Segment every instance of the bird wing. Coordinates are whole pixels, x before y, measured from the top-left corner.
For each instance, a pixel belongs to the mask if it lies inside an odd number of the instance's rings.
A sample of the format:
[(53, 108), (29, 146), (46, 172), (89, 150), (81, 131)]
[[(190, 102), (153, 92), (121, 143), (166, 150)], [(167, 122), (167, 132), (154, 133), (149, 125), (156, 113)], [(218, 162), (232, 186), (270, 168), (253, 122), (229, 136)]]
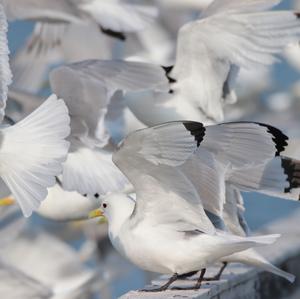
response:
[(164, 164), (172, 166), (179, 166), (183, 164), (193, 155), (202, 155), (200, 150), (198, 154), (198, 147), (203, 147), (212, 153), (218, 160), (226, 165), (229, 163), (232, 168), (237, 169), (242, 169), (250, 166), (261, 165), (272, 159), (283, 151), (288, 144), (288, 137), (276, 128), (265, 124), (250, 122), (239, 122), (227, 123), (204, 127), (201, 123), (190, 121), (185, 121), (181, 122), (175, 121), (149, 128), (143, 142), (144, 146), (141, 150), (141, 154), (149, 161), (155, 164)]
[(52, 1), (44, 0), (1, 0), (1, 4), (2, 4), (9, 20), (39, 20), (55, 22), (67, 22), (67, 23), (80, 21), (79, 17), (80, 15), (74, 4), (71, 3), (71, 1), (51, 0)]
[(143, 29), (148, 25), (152, 23), (157, 16), (158, 12), (156, 8), (151, 6), (138, 5), (134, 4), (128, 4), (120, 3), (120, 1), (107, 1), (90, 0), (86, 1), (82, 1), (78, 6), (81, 10), (89, 14), (104, 30), (107, 29), (117, 33), (124, 32), (130, 32), (139, 31)]
[(164, 90), (168, 88), (167, 80), (165, 79), (163, 70), (160, 67), (144, 63), (120, 61), (87, 60), (82, 62), (72, 64), (59, 67), (53, 70), (50, 74), (50, 83), (53, 91), (65, 100), (70, 112), (71, 118), (71, 126), (73, 130), (72, 134), (79, 134), (88, 133), (89, 137), (98, 139), (99, 142), (104, 141), (103, 144), (106, 144), (108, 137), (105, 132), (104, 123), (108, 105), (111, 97), (117, 90), (127, 91), (158, 90)]
[(8, 86), (11, 84), (12, 80), (12, 75), (11, 70), (9, 64), (9, 52), (7, 36), (8, 25), (7, 23), (6, 16), (3, 10), (3, 8), (0, 4), (0, 29), (1, 27), (0, 34), (0, 77), (0, 113), (0, 123), (2, 122), (5, 114), (6, 100), (7, 102), (8, 92)]
[(267, 124), (251, 122), (234, 122), (230, 123), (225, 123), (213, 126), (206, 127), (206, 136), (201, 145), (213, 152), (218, 160), (226, 164), (229, 162), (233, 169), (243, 169), (249, 167), (253, 167), (265, 164), (276, 156), (283, 152), (288, 145), (289, 138), (278, 129)]
[[(277, 61), (276, 54), (280, 53), (289, 42), (296, 40), (300, 32), (299, 15), (291, 11), (274, 11), (264, 12), (264, 10), (276, 5), (279, 1), (266, 0), (228, 1), (216, 0), (204, 11), (201, 19), (184, 25), (180, 30), (178, 38), (176, 63), (169, 75), (175, 82), (172, 86), (173, 93), (181, 93), (182, 99), (187, 100), (206, 114), (208, 118), (218, 121), (223, 121), (223, 101), (231, 90), (239, 68), (254, 68), (260, 66), (269, 65)], [(229, 102), (234, 101), (235, 96), (229, 97)], [(228, 86), (228, 78), (231, 78)]]
[[(195, 232), (214, 233), (214, 227), (206, 215), (199, 197), (193, 185), (180, 170), (174, 167), (170, 166), (172, 158), (168, 157), (165, 165), (163, 161), (159, 164), (150, 158), (147, 153), (147, 148), (150, 144), (150, 139), (155, 138), (155, 135), (151, 135), (153, 128), (137, 131), (129, 135), (124, 141), (119, 150), (113, 154), (113, 161), (127, 177), (132, 184), (135, 190), (137, 199), (135, 209), (131, 218), (134, 221), (149, 221), (154, 225), (163, 225), (179, 232)], [(154, 130), (164, 130), (164, 126), (160, 126)], [(172, 157), (176, 160), (176, 154)], [(157, 142), (153, 140), (154, 145)]]
[(20, 48), (11, 60), (11, 66), (14, 77), (12, 87), (16, 89), (32, 93), (38, 93), (47, 80), (47, 76), (51, 65), (59, 64), (63, 59), (63, 53), (61, 48), (65, 37), (66, 37), (68, 25), (61, 23), (46, 23), (38, 22), (35, 26), (33, 32), (27, 40), (25, 46)]
[(205, 211), (217, 217), (222, 217), (223, 208), (226, 201), (225, 196), (226, 189), (225, 186), (225, 180), (226, 174), (228, 167), (222, 163), (221, 163), (215, 158), (214, 154), (210, 152), (203, 147), (200, 146), (197, 151), (197, 155), (192, 155), (184, 164), (180, 166), (180, 169), (185, 175), (192, 183), (196, 190), (203, 204)]
[(98, 197), (103, 196), (111, 192), (120, 192), (129, 188), (130, 184), (126, 178), (112, 162), (111, 153), (106, 151), (82, 147), (74, 151), (69, 153), (66, 161), (63, 165), (63, 171), (61, 179), (62, 185), (63, 188), (68, 191), (76, 191), (82, 194), (87, 194)]
[[(146, 129), (138, 131), (128, 136), (131, 144), (139, 144), (138, 154), (149, 163), (158, 167), (162, 165), (167, 165), (180, 171), (189, 181), (193, 186), (193, 190), (196, 191), (202, 202), (204, 209), (217, 216), (222, 218), (223, 211), (223, 207), (225, 203), (225, 189), (224, 182), (227, 177), (227, 173), (257, 167), (265, 165), (284, 149), (287, 144), (287, 137), (277, 129), (264, 124), (244, 122), (236, 123), (228, 123), (212, 126), (205, 127), (200, 123), (187, 121), (185, 122), (171, 122)], [(126, 166), (123, 171), (130, 181), (132, 180), (127, 174)], [(127, 138), (123, 144), (127, 145)], [(132, 151), (138, 151), (135, 147)], [(123, 162), (118, 159), (119, 163)]]
[(233, 170), (228, 173), (226, 179), (230, 184), (243, 191), (254, 191), (282, 198), (299, 201), (300, 195), (300, 161), (286, 157), (280, 156), (277, 156), (267, 163), (259, 166), (246, 168), (241, 170)]
[(245, 209), (243, 199), (240, 191), (230, 184), (226, 184), (226, 202), (224, 205), (223, 218), (226, 228), (233, 234), (241, 236), (245, 236), (249, 235), (250, 231), (245, 218), (244, 213)]

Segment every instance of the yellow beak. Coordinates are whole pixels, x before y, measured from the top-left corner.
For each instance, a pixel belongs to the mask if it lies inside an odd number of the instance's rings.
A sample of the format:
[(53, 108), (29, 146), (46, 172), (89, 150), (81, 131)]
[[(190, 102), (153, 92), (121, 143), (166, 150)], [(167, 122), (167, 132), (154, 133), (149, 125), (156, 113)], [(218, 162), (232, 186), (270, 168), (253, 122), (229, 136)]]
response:
[(106, 217), (104, 216), (103, 211), (99, 209), (94, 209), (96, 210), (91, 211), (88, 216), (89, 219), (100, 218), (99, 221), (99, 223), (106, 223), (107, 221)]
[(11, 197), (10, 196), (0, 199), (0, 206), (8, 206), (13, 205), (15, 204), (15, 200)]

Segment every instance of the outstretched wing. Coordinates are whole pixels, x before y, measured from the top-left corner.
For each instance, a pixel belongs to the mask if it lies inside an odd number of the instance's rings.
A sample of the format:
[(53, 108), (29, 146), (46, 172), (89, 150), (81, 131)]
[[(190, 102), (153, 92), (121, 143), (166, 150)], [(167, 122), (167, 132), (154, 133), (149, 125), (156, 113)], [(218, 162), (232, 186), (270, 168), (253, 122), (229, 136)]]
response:
[(199, 108), (211, 119), (218, 121), (223, 121), (223, 100), (233, 102), (235, 98), (233, 87), (239, 68), (252, 68), (265, 65), (269, 65), (277, 61), (275, 55), (281, 52), (288, 43), (297, 39), (300, 32), (300, 23), (298, 14), (291, 11), (262, 11), (279, 3), (281, 1), (255, 0), (242, 1), (234, 0), (216, 0), (204, 12), (201, 19), (187, 24), (180, 29), (178, 40), (176, 64), (169, 75), (176, 82), (172, 86), (172, 90), (181, 94), (183, 99), (190, 101), (194, 106)]
[[(125, 139), (118, 152), (113, 155), (113, 160), (133, 185), (137, 194), (136, 217), (147, 217), (149, 212), (158, 222), (166, 218), (170, 222), (180, 224), (183, 228), (185, 224), (190, 227), (198, 225), (200, 230), (211, 231), (211, 223), (206, 216), (203, 207), (216, 216), (222, 217), (223, 207), (225, 200), (225, 188), (224, 184), (226, 167), (235, 168), (248, 167), (253, 164), (260, 165), (272, 159), (277, 153), (279, 140), (285, 139), (280, 131), (262, 124), (244, 123), (224, 124), (205, 128), (201, 123), (193, 122), (170, 122), (153, 127), (137, 131), (131, 134)], [(225, 139), (221, 138), (225, 131), (230, 134)], [(201, 223), (197, 223), (197, 217), (201, 218)], [(274, 138), (275, 131), (278, 138)], [(198, 166), (201, 176), (197, 171)], [(187, 211), (186, 214), (179, 211)]]
[(220, 161), (225, 164), (229, 163), (232, 168), (237, 169), (263, 164), (280, 154), (288, 144), (288, 137), (279, 130), (271, 126), (265, 124), (250, 122), (243, 122), (227, 123), (204, 127), (201, 123), (189, 121), (179, 122), (175, 121), (156, 126), (140, 131), (129, 136), (131, 139), (140, 134), (145, 134), (143, 141), (144, 147), (140, 149), (140, 153), (149, 161), (155, 164), (164, 164), (172, 166), (179, 166), (183, 164), (194, 154), (198, 155), (197, 151), (200, 146), (211, 152)]
[[(142, 173), (151, 166), (159, 171), (160, 167), (164, 169), (172, 169), (169, 174), (172, 178), (172, 171), (181, 173), (189, 182), (184, 184), (189, 185), (189, 190), (193, 190), (201, 200), (205, 210), (221, 218), (225, 201), (225, 180), (229, 171), (240, 171), (254, 167), (258, 168), (266, 164), (282, 151), (287, 143), (287, 137), (277, 129), (263, 124), (242, 122), (238, 123), (228, 123), (205, 127), (199, 122), (172, 122), (141, 130), (131, 134), (126, 138), (120, 150), (124, 155), (114, 154), (114, 160), (135, 187), (142, 185), (131, 181), (136, 180), (139, 175), (138, 171), (129, 172), (128, 167), (132, 163), (131, 168), (137, 167)], [(135, 151), (136, 155), (129, 160), (131, 153)], [(138, 161), (143, 158), (143, 163)]]

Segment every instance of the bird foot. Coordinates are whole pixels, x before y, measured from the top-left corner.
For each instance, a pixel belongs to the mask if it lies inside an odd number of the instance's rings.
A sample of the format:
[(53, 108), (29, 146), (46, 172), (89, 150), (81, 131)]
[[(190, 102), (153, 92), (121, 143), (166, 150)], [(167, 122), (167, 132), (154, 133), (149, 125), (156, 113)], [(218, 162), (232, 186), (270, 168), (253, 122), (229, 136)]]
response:
[(202, 280), (207, 281), (219, 281), (220, 280), (220, 276), (218, 275), (211, 277), (207, 277), (206, 279), (206, 277)]
[(140, 292), (160, 292), (165, 291), (169, 288), (167, 287), (161, 286), (163, 287), (148, 289), (142, 289), (138, 291)]
[(172, 287), (171, 290), (199, 290), (201, 287), (201, 283), (200, 285), (196, 284), (195, 286), (181, 287)]

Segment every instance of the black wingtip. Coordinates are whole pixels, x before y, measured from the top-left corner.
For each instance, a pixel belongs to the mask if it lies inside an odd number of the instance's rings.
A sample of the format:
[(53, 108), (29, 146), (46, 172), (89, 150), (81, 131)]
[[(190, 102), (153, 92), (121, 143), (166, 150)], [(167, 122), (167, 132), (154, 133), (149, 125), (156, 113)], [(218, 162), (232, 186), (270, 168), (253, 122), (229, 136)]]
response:
[(186, 121), (182, 123), (188, 131), (195, 137), (195, 141), (197, 142), (197, 147), (199, 147), (204, 138), (206, 129), (205, 128), (203, 124), (198, 122), (188, 121)]
[(276, 155), (277, 156), (279, 156), (285, 149), (288, 144), (288, 142), (287, 142), (289, 139), (282, 131), (272, 126), (266, 124), (260, 123), (256, 123), (259, 124), (259, 125), (267, 128), (269, 133), (273, 135), (273, 138), (272, 138), (275, 144), (277, 150)]
[(113, 38), (115, 38), (119, 40), (124, 41), (126, 40), (126, 37), (124, 33), (120, 32), (114, 31), (110, 29), (103, 28), (101, 25), (100, 28), (101, 32)]
[(299, 20), (300, 16), (300, 12), (294, 12), (294, 14)]
[(169, 83), (176, 83), (177, 81), (173, 78), (169, 76), (169, 75), (172, 70), (174, 66), (162, 66), (162, 67), (164, 70), (166, 74), (166, 76), (169, 81)]
[(288, 180), (290, 186), (284, 190), (285, 193), (289, 193), (295, 188), (300, 188), (300, 161), (294, 160), (290, 158), (284, 157), (281, 158), (282, 163), (282, 167), (284, 170), (284, 172), (287, 176), (287, 182)]

